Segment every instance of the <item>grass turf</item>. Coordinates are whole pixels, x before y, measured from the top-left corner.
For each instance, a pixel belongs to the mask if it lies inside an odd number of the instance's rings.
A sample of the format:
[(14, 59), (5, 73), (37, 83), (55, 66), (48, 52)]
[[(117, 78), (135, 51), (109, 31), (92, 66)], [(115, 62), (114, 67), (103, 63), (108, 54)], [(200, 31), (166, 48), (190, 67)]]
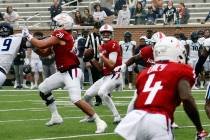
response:
[[(40, 98), (37, 91), (31, 91), (17, 90), (12, 91), (8, 88), (5, 90), (0, 90), (0, 139), (5, 140), (42, 139), (60, 139), (83, 140), (121, 140), (123, 139), (112, 132), (117, 125), (112, 124), (113, 118), (111, 113), (106, 106), (103, 105), (98, 107), (94, 107), (95, 111), (108, 123), (108, 128), (105, 134), (99, 135), (95, 135), (94, 132), (96, 128), (94, 123), (79, 123), (79, 120), (83, 118), (84, 114), (77, 108), (72, 104), (69, 101), (68, 95), (66, 91), (55, 91), (54, 93), (58, 107), (59, 112), (62, 116), (64, 120), (64, 124), (51, 127), (46, 127), (44, 124), (50, 119), (50, 114), (47, 107), (43, 103)], [(182, 106), (177, 108), (175, 115), (175, 120), (178, 125), (183, 128), (173, 130), (176, 140), (190, 140), (194, 139), (195, 133), (195, 129), (190, 121), (184, 112)], [(127, 107), (133, 93), (131, 90), (126, 92), (114, 92), (112, 95), (114, 101), (121, 116), (125, 115)], [(204, 91), (197, 91), (192, 93), (196, 100), (200, 114), (203, 125), (209, 125), (209, 122), (203, 109), (204, 101)], [(210, 131), (210, 126), (203, 127), (208, 131)]]

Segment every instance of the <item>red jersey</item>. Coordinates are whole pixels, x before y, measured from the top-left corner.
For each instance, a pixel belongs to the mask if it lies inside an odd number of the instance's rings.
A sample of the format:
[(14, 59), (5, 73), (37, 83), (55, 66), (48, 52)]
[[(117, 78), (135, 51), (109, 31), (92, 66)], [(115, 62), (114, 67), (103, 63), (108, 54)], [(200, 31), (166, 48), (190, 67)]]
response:
[(174, 112), (177, 106), (180, 105), (181, 101), (177, 92), (177, 87), (178, 83), (181, 79), (185, 79), (189, 82), (192, 87), (195, 81), (195, 76), (191, 67), (187, 65), (170, 62), (163, 62), (161, 63), (157, 63), (154, 65), (144, 70), (138, 75), (136, 84), (137, 92), (138, 96), (135, 102), (135, 109), (145, 110), (146, 111), (156, 113), (160, 113), (165, 115), (171, 119), (173, 122), (173, 118)]
[(53, 49), (55, 54), (55, 58), (57, 69), (60, 71), (66, 70), (70, 68), (71, 66), (75, 67), (79, 65), (80, 64), (78, 59), (76, 55), (72, 51), (73, 45), (74, 43), (73, 38), (70, 33), (69, 33), (64, 30), (55, 30), (52, 34), (52, 36), (54, 36), (66, 42), (66, 44), (64, 45), (57, 45), (53, 46)]
[[(104, 56), (107, 58), (109, 58), (109, 54), (111, 54), (113, 52), (117, 52), (117, 58), (114, 68), (121, 65), (122, 63), (122, 57), (120, 45), (115, 41), (111, 40), (106, 43), (102, 45), (101, 46), (101, 50), (99, 51), (103, 52)], [(103, 75), (110, 75), (112, 73), (113, 69), (111, 69), (104, 64), (103, 65)]]
[(148, 46), (146, 47), (145, 47), (141, 49), (139, 55), (140, 53), (141, 58), (145, 61), (147, 67), (148, 67), (152, 66), (150, 65), (154, 63), (153, 51), (152, 47)]

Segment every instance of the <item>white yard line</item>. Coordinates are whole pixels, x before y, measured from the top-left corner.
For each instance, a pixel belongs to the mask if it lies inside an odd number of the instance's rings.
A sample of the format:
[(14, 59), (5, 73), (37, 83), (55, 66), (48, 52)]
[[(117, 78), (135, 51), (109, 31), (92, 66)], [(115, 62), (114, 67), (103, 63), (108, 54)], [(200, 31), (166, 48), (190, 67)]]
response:
[[(189, 126), (179, 126), (179, 128), (194, 128), (196, 126), (192, 125), (187, 125)], [(205, 125), (201, 125), (204, 127), (210, 127), (210, 124), (203, 124)]]
[[(38, 111), (43, 110), (41, 111), (50, 110), (46, 107), (42, 107), (38, 108), (18, 108), (4, 109), (0, 109), (0, 112), (4, 112), (17, 111), (29, 111), (40, 110)], [(59, 109), (64, 108), (69, 108), (69, 106), (58, 106), (57, 108)], [(72, 108), (70, 111), (81, 111), (77, 109), (75, 109), (73, 110)]]
[[(0, 123), (5, 123), (16, 122), (20, 122), (33, 121), (37, 121), (48, 120), (51, 118), (43, 118), (41, 119), (28, 119), (22, 120), (24, 119), (20, 120), (8, 120), (0, 121)], [(74, 117), (63, 117), (64, 120), (73, 119), (81, 119), (85, 117), (83, 116), (76, 116)], [(100, 117), (113, 117), (113, 115), (100, 115)], [(123, 116), (126, 114), (121, 114)], [(78, 122), (79, 124), (79, 121)]]
[(85, 137), (100, 136), (111, 135), (115, 135), (115, 133), (103, 133), (101, 134), (86, 134), (78, 135), (70, 136), (58, 137), (44, 138), (30, 139), (31, 140), (53, 140), (62, 139), (66, 139), (69, 138), (67, 139), (76, 138)]

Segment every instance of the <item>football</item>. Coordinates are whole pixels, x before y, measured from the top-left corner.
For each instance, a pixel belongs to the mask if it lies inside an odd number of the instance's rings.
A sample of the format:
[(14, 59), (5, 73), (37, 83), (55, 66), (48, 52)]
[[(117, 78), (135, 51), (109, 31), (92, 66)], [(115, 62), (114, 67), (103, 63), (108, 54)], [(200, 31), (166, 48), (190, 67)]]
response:
[(94, 56), (94, 50), (91, 48), (89, 48), (85, 50), (83, 56), (83, 61), (86, 62), (90, 61)]

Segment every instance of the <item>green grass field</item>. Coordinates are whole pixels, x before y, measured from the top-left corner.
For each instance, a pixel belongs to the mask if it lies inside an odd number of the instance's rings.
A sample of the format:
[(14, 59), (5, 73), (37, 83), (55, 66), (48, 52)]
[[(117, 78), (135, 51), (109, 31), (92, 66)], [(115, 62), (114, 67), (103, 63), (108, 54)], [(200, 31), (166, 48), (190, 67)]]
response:
[[(64, 124), (51, 127), (46, 127), (44, 124), (50, 119), (50, 114), (47, 107), (43, 103), (39, 96), (37, 91), (11, 90), (6, 90), (2, 89), (0, 92), (0, 140), (49, 140), (60, 139), (83, 140), (121, 140), (123, 139), (113, 133), (113, 131), (116, 125), (112, 124), (113, 118), (111, 113), (106, 106), (103, 105), (98, 107), (94, 107), (97, 113), (107, 122), (108, 126), (106, 133), (99, 135), (94, 134), (95, 128), (95, 123), (79, 123), (79, 120), (83, 118), (84, 114), (77, 108), (69, 102), (68, 95), (66, 91), (55, 91), (54, 93), (58, 107), (59, 112), (62, 116), (64, 120)], [(175, 121), (181, 128), (174, 130), (174, 134), (177, 140), (193, 140), (195, 135), (195, 129), (192, 124), (183, 111), (183, 107), (179, 107), (176, 111), (175, 116)], [(127, 106), (133, 94), (132, 90), (125, 92), (114, 92), (112, 96), (121, 115), (124, 116), (126, 112)], [(196, 100), (199, 110), (202, 122), (205, 126), (204, 128), (208, 131), (210, 131), (210, 122), (207, 118), (204, 109), (203, 111), (205, 91), (197, 91), (192, 93)]]

